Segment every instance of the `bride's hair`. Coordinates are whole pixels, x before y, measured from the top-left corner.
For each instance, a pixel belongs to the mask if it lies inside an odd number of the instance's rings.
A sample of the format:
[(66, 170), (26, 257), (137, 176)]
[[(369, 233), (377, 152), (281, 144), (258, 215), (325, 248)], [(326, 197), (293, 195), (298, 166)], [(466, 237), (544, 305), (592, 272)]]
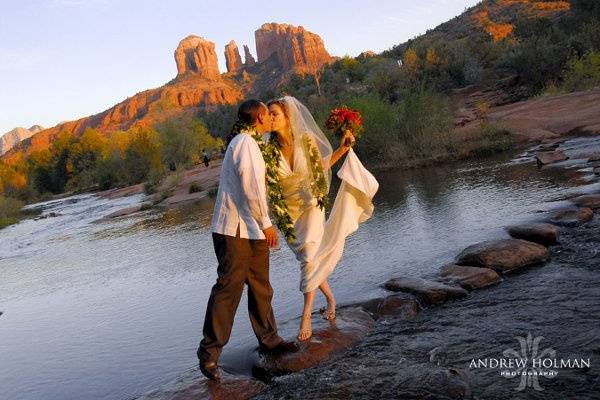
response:
[(269, 107), (272, 105), (278, 105), (282, 110), (286, 119), (289, 121), (289, 111), (287, 106), (282, 98), (278, 98), (280, 99), (274, 99), (268, 102), (267, 105)]

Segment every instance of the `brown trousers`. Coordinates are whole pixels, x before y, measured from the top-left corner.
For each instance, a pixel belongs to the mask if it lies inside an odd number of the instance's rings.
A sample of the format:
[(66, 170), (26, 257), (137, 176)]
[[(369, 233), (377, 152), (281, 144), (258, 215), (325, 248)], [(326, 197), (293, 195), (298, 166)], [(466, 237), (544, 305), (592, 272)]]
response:
[(203, 330), (203, 338), (200, 343), (197, 353), (200, 362), (205, 363), (211, 361), (217, 362), (223, 348), (229, 340), (234, 319), (245, 284), (248, 284), (248, 310), (252, 327), (261, 347), (269, 349), (279, 344), (283, 340), (278, 334), (274, 315), (271, 304), (273, 293), (269, 280), (269, 251), (266, 240), (253, 240), (230, 236), (212, 233), (213, 243), (218, 262), (217, 280), (211, 291), (207, 306)]

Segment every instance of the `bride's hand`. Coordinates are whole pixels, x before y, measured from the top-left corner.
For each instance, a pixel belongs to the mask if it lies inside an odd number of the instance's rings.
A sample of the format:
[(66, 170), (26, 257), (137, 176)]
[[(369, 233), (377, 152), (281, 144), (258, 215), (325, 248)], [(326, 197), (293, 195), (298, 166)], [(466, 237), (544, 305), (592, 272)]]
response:
[(355, 144), (355, 138), (351, 130), (346, 130), (340, 141), (340, 147), (344, 148), (347, 150)]

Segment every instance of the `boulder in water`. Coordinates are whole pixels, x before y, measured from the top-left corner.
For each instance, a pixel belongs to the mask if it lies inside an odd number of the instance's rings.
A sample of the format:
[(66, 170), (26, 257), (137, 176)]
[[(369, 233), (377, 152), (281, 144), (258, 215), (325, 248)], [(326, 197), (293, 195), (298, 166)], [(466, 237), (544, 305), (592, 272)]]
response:
[(502, 239), (498, 240), (487, 241), (467, 247), (456, 257), (456, 264), (460, 265), (490, 268), (503, 273), (531, 265), (541, 263), (546, 261), (548, 257), (548, 250), (542, 245), (520, 239)]
[(572, 210), (565, 210), (556, 212), (551, 218), (551, 222), (555, 224), (569, 227), (573, 227), (589, 221), (593, 218), (593, 212), (590, 208), (584, 207), (580, 207)]
[(462, 266), (454, 264), (449, 264), (442, 267), (440, 275), (443, 281), (459, 285), (466, 290), (473, 290), (489, 286), (501, 282), (502, 279), (494, 269), (468, 266)]
[[(264, 390), (266, 386), (264, 383), (248, 377), (242, 376), (235, 376), (221, 370), (221, 382), (214, 382), (205, 378), (198, 373), (198, 377), (194, 377), (194, 382), (179, 390), (167, 393), (161, 392), (157, 398), (173, 400), (206, 400), (229, 399), (237, 399), (244, 400), (253, 397)], [(140, 398), (140, 400), (156, 398), (151, 392), (146, 396)]]
[(566, 160), (569, 158), (564, 152), (560, 151), (544, 151), (536, 154), (535, 158), (539, 166), (558, 162)]
[(508, 227), (507, 230), (511, 237), (518, 239), (526, 240), (548, 246), (556, 244), (559, 236), (559, 231), (557, 227), (551, 224), (545, 223), (533, 223), (529, 224), (517, 225)]
[(373, 325), (374, 321), (370, 315), (359, 307), (338, 309), (336, 320), (327, 321), (319, 317), (312, 320), (313, 335), (310, 339), (299, 343), (300, 348), (297, 352), (274, 355), (258, 354), (256, 362), (252, 369), (252, 373), (256, 378), (267, 381), (275, 377), (299, 371), (313, 366), (337, 352), (342, 351), (362, 339)]
[(580, 207), (588, 208), (594, 210), (600, 208), (600, 194), (590, 194), (576, 197), (570, 200), (575, 204)]
[(459, 286), (449, 285), (440, 282), (432, 281), (420, 278), (407, 277), (389, 279), (383, 286), (388, 290), (396, 292), (403, 292), (410, 293), (416, 296), (419, 301), (425, 306), (432, 305), (444, 302), (450, 299), (465, 297), (469, 292)]
[(376, 313), (377, 317), (390, 317), (409, 320), (415, 318), (421, 309), (416, 297), (409, 293), (400, 292), (382, 299), (377, 308)]

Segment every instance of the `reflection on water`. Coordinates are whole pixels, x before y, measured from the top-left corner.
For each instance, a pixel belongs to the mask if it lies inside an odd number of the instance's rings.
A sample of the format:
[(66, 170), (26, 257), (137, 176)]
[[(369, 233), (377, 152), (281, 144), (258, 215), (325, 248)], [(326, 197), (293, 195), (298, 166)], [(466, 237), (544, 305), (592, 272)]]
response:
[[(88, 194), (42, 203), (44, 213), (57, 212), (58, 217), (25, 221), (0, 232), (0, 322), (0, 385), (7, 399), (124, 399), (141, 394), (179, 376), (195, 364), (195, 350), (200, 338), (205, 304), (216, 275), (215, 260), (209, 231), (213, 200), (208, 198), (192, 205), (165, 211), (148, 210), (128, 217), (106, 220), (101, 217), (144, 200), (142, 195), (108, 201)], [(578, 186), (591, 177), (573, 159), (566, 162), (567, 169), (552, 167), (539, 170), (531, 160), (524, 162), (507, 155), (481, 161), (410, 171), (392, 171), (379, 174), (380, 190), (375, 200), (375, 215), (348, 239), (345, 255), (330, 281), (340, 303), (357, 301), (375, 296), (380, 292), (379, 284), (391, 276), (430, 274), (449, 261), (463, 248), (478, 241), (505, 236), (503, 227), (509, 224), (541, 218), (539, 212), (565, 205), (562, 199), (572, 193), (590, 190), (598, 186)], [(275, 291), (274, 306), (280, 327), (285, 334), (293, 335), (302, 302), (298, 288), (299, 268), (290, 250), (283, 246), (271, 256), (271, 279)], [(235, 359), (236, 350), (254, 342), (242, 299), (230, 343), (224, 354), (225, 363)], [(572, 158), (599, 146), (597, 139), (568, 141), (564, 146)]]

